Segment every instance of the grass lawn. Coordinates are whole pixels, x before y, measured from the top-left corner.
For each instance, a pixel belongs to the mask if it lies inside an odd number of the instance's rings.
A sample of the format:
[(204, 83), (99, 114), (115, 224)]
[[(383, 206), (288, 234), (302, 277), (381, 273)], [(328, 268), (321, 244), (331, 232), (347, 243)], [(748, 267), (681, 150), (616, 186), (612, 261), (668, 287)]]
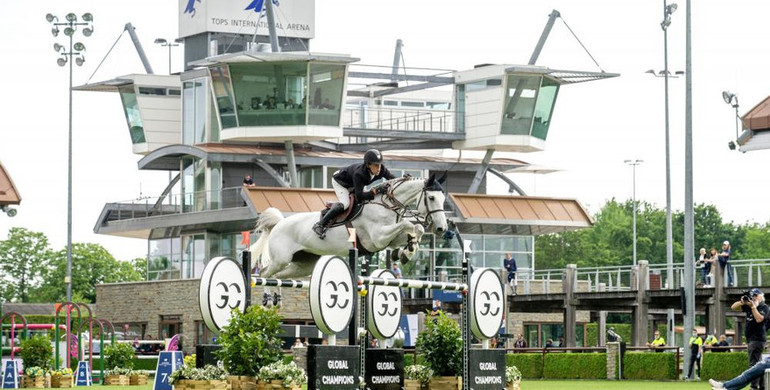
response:
[(565, 380), (561, 381), (557, 380), (523, 380), (521, 386), (521, 390), (550, 390), (554, 389), (565, 390), (626, 390), (666, 390), (711, 389), (707, 381), (680, 382), (674, 381), (670, 382), (656, 381), (613, 381), (607, 380), (599, 381)]
[[(671, 382), (649, 381), (612, 381), (608, 380), (598, 381), (587, 381), (577, 380), (569, 381), (565, 380), (561, 381), (555, 380), (526, 380), (522, 382), (521, 390), (526, 390), (592, 390), (670, 390), (709, 389), (710, 387), (706, 381), (694, 382)], [(107, 386), (95, 385), (93, 390), (152, 390), (152, 382), (145, 386)], [(307, 389), (304, 385), (302, 389)]]

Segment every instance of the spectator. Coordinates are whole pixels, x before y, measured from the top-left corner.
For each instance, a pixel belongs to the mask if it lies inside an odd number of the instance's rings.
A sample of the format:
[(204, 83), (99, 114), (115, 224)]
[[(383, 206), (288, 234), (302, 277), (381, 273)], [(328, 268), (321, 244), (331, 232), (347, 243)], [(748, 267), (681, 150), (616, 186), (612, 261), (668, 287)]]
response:
[(710, 348), (718, 344), (718, 341), (714, 334), (713, 330), (708, 333), (708, 334), (705, 340), (704, 341), (704, 348)]
[[(759, 289), (754, 288), (749, 291), (749, 297), (742, 296), (740, 300), (731, 305), (731, 309), (736, 311), (740, 310), (744, 312), (746, 317), (745, 335), (748, 345), (747, 351), (749, 356), (749, 367), (753, 366), (757, 363), (761, 361), (766, 339), (765, 319), (770, 315), (770, 308), (765, 304), (764, 295)], [(762, 388), (762, 383), (761, 379), (757, 379), (751, 387)], [(725, 242), (727, 245), (729, 248), (729, 243)]]
[(554, 346), (553, 340), (549, 338), (546, 343), (545, 348), (553, 348)]
[(527, 342), (523, 337), (523, 335), (518, 333), (517, 338), (514, 343), (514, 348), (526, 348), (528, 347)]
[(614, 327), (610, 327), (610, 329), (606, 332), (608, 333), (607, 337), (607, 341), (610, 342), (622, 342), (622, 337), (616, 333)]
[[(719, 342), (714, 346), (717, 347), (729, 347), (729, 343), (727, 342), (726, 337), (723, 333), (719, 338)], [(726, 348), (718, 348), (713, 350), (713, 352), (726, 352), (729, 350)]]
[(727, 390), (735, 390), (742, 389), (750, 383), (758, 381), (761, 383), (766, 369), (770, 369), (770, 358), (765, 358), (765, 359), (753, 365), (748, 369), (743, 372), (736, 377), (730, 380), (724, 382), (720, 382), (713, 379), (709, 379), (709, 383), (712, 387), (712, 390), (726, 389)]
[(517, 268), (516, 259), (512, 258), (510, 253), (506, 253), (504, 260), (504, 266), (508, 273), (507, 276), (507, 280), (513, 292), (513, 296), (517, 294)]
[(304, 345), (300, 339), (298, 337), (295, 341), (295, 343), (291, 346), (291, 350), (292, 349), (300, 347), (304, 347)]
[(701, 361), (703, 341), (698, 335), (697, 330), (693, 329), (692, 334), (689, 340), (688, 345), (691, 351), (691, 358), (689, 366), (688, 373), (685, 377), (685, 381), (693, 377), (693, 366), (697, 363), (697, 369), (696, 376), (693, 378), (696, 380), (700, 380), (699, 376), (701, 369)]
[(708, 285), (707, 279), (707, 275), (710, 271), (710, 263), (707, 262), (708, 256), (705, 248), (700, 248), (699, 253), (699, 257), (696, 263), (696, 268), (700, 268), (701, 272), (701, 286), (705, 286)]
[[(396, 279), (403, 279), (403, 275), (402, 272), (399, 267), (397, 262), (394, 262), (392, 266), (392, 271)], [(399, 288), (402, 297), (404, 297), (404, 293), (403, 288)]]
[(646, 344), (649, 347), (656, 350), (656, 352), (661, 352), (663, 351), (662, 347), (665, 347), (666, 343), (664, 338), (662, 337), (660, 332), (656, 330), (654, 333), (654, 337), (653, 341)]
[(729, 266), (729, 262), (731, 254), (731, 247), (729, 241), (724, 241), (722, 247), (722, 251), (718, 255), (718, 260), (720, 267), (722, 271), (722, 276), (727, 275), (727, 286), (732, 287), (734, 286), (732, 271), (731, 267)]
[(433, 316), (437, 316), (439, 311), (441, 310), (441, 301), (438, 299), (433, 299), (433, 303), (430, 315)]
[(250, 187), (254, 187), (255, 185), (255, 183), (250, 175), (246, 175), (243, 181), (243, 186)]

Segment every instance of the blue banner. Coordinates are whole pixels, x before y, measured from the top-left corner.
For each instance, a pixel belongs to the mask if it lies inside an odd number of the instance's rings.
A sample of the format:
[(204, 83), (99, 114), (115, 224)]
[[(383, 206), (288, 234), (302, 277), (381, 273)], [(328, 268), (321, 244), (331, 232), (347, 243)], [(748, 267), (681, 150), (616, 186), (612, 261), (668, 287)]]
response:
[(90, 368), (87, 361), (79, 361), (78, 364), (76, 374), (76, 386), (92, 386), (92, 377), (91, 373)]
[(161, 351), (158, 360), (153, 388), (153, 390), (172, 390), (172, 387), (169, 383), (169, 376), (175, 371), (181, 368), (183, 364), (183, 353), (180, 351)]
[(460, 291), (436, 290), (432, 290), (434, 299), (438, 299), (442, 302), (462, 302), (462, 292)]
[(2, 389), (12, 389), (19, 388), (19, 365), (20, 361), (16, 359), (10, 359), (4, 361), (3, 370)]

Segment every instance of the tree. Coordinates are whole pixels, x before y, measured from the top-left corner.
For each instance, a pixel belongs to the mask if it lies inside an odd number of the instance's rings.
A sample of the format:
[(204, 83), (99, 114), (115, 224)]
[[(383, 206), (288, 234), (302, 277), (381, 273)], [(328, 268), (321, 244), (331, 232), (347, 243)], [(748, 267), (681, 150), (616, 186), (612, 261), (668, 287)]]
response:
[(141, 279), (139, 280), (147, 280), (148, 262), (146, 258), (136, 258), (130, 261), (133, 267), (133, 270), (140, 275)]
[[(47, 237), (42, 233), (30, 231), (23, 228), (10, 228), (7, 240), (0, 241), (0, 268), (6, 279), (6, 284), (2, 290), (3, 296), (8, 301), (17, 300), (21, 302), (30, 302), (30, 291), (38, 286), (41, 280), (41, 270), (50, 254)], [(64, 279), (59, 279), (59, 284)]]
[[(133, 263), (116, 260), (109, 252), (100, 245), (91, 243), (74, 243), (72, 249), (72, 289), (73, 297), (77, 295), (81, 296), (91, 303), (96, 301), (96, 292), (95, 288), (97, 284), (145, 280), (135, 268)], [(36, 294), (36, 300), (49, 302), (62, 301), (66, 299), (66, 285), (60, 282), (66, 274), (66, 248), (53, 254), (45, 274), (45, 281)]]

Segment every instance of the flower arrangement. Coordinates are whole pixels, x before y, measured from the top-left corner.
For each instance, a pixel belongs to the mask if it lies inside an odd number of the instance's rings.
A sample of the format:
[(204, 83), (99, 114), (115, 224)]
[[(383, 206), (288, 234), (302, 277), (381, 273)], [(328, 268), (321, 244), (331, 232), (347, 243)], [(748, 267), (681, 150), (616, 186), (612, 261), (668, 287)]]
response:
[(58, 370), (51, 371), (51, 376), (71, 376), (73, 375), (73, 371), (71, 368), (67, 367), (68, 368), (62, 368)]
[(462, 370), (462, 352), (463, 348), (462, 335), (459, 324), (454, 320), (446, 315), (443, 311), (439, 311), (438, 315), (425, 322), (425, 330), (418, 335), (416, 347), (419, 352), (424, 355), (426, 365), (433, 370), (436, 376), (450, 377), (455, 377), (461, 374)]
[(506, 379), (506, 383), (517, 383), (521, 381), (522, 377), (520, 370), (515, 366), (506, 366), (505, 373)]
[(412, 365), (404, 367), (404, 374), (406, 379), (414, 380), (418, 380), (422, 386), (426, 386), (430, 381), (433, 376), (434, 372), (431, 368), (423, 365)]
[(183, 362), (185, 366), (194, 367), (196, 366), (196, 354), (193, 354), (185, 356), (184, 355)]
[(223, 369), (212, 365), (207, 365), (203, 368), (199, 368), (184, 366), (180, 369), (173, 372), (169, 377), (169, 384), (173, 385), (176, 381), (183, 380), (226, 380), (228, 375)]
[(118, 368), (117, 366), (112, 369), (106, 372), (106, 376), (117, 375), (131, 375), (131, 374), (133, 370), (129, 368), (119, 367)]
[(34, 367), (29, 367), (24, 370), (24, 375), (29, 378), (34, 378), (43, 377), (47, 375), (48, 371), (41, 367), (37, 366), (32, 366)]
[(264, 381), (277, 380), (282, 380), (283, 387), (301, 386), (307, 382), (307, 376), (304, 370), (298, 366), (293, 362), (286, 364), (280, 361), (279, 361), (260, 368), (257, 376), (258, 380)]

